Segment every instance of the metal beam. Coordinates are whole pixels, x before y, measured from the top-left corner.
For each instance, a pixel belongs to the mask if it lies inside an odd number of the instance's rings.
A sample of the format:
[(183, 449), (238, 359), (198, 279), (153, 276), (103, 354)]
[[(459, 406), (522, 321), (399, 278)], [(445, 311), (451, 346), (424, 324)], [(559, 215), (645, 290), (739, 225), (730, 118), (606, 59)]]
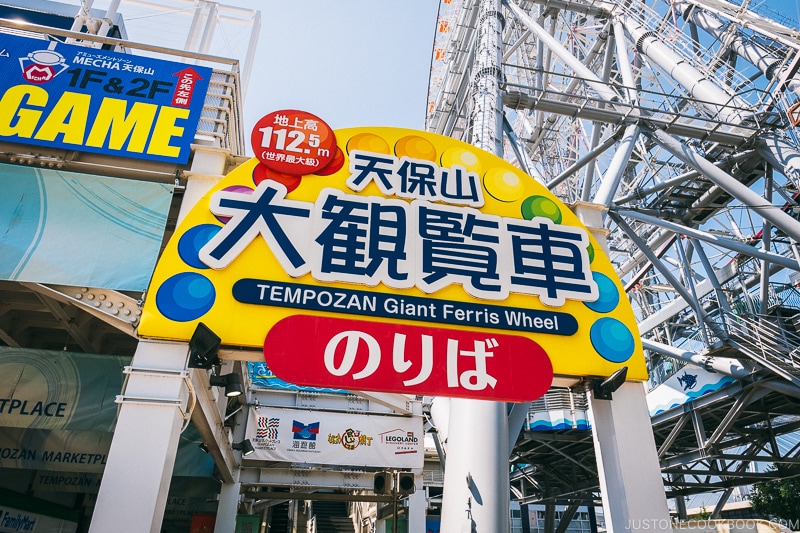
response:
[(755, 401), (769, 393), (769, 391), (762, 389), (753, 388), (743, 390), (737, 395), (736, 400), (724, 418), (720, 421), (715, 429), (704, 445), (706, 449), (717, 444), (721, 444), (725, 436), (736, 421), (743, 411), (751, 402)]
[[(536, 96), (517, 91), (508, 91), (503, 98), (504, 105), (513, 109), (528, 109), (599, 122), (617, 125), (643, 124), (645, 120), (639, 116), (639, 109), (629, 104), (616, 104), (620, 109), (598, 107), (605, 101), (588, 97), (581, 102), (572, 102), (559, 100), (554, 92), (550, 98), (547, 90)], [(646, 122), (649, 126), (656, 127), (674, 135), (735, 146), (744, 145), (758, 130), (740, 126), (734, 131), (731, 125), (725, 125), (728, 129), (720, 129), (722, 124), (708, 118), (705, 123), (698, 124), (696, 117), (686, 117), (687, 122), (691, 119), (694, 123), (683, 124), (677, 121), (681, 115), (673, 115), (661, 112), (663, 116), (647, 116)]]
[[(671, 467), (663, 470), (664, 473), (668, 473), (689, 475), (698, 477), (727, 478), (722, 479), (719, 486), (732, 487), (750, 484), (758, 480), (775, 479), (779, 479), (784, 476), (778, 472), (767, 471), (761, 472), (739, 472), (734, 476), (728, 472), (722, 472), (709, 470), (707, 471), (688, 471), (684, 469)], [(692, 486), (691, 482), (682, 482), (681, 485)]]
[(726, 249), (771, 262), (793, 270), (798, 270), (798, 261), (777, 254), (766, 252), (749, 245), (700, 230), (684, 226), (644, 213), (627, 209), (613, 209), (608, 214), (621, 216), (661, 227), (670, 231), (716, 245)]
[(724, 506), (727, 502), (735, 487), (730, 487), (725, 489), (722, 493), (709, 518), (713, 520), (720, 518), (720, 514)]
[[(580, 468), (592, 474), (593, 475), (597, 475), (597, 470), (590, 467), (590, 465), (582, 463), (577, 459), (562, 451), (556, 447), (547, 443), (543, 444), (556, 453), (560, 455)], [(593, 465), (596, 463), (592, 462), (591, 464)]]
[(224, 427), (224, 421), (209, 381), (208, 371), (200, 369), (190, 369), (191, 382), (196, 396), (196, 405), (192, 412), (191, 419), (207, 447), (209, 453), (212, 457), (222, 478), (225, 483), (234, 483), (234, 470), (238, 467), (231, 448), (227, 444), (231, 441)]
[(139, 321), (142, 312), (138, 301), (116, 291), (74, 286), (20, 282), (21, 285), (37, 293), (62, 303), (79, 308), (132, 337), (136, 337), (135, 328)]
[(683, 413), (675, 424), (666, 438), (662, 443), (658, 451), (659, 460), (663, 457), (676, 440), (689, 418), (688, 413)]
[[(796, 242), (800, 242), (800, 222), (781, 209), (766, 200), (760, 195), (725, 172), (703, 157), (693, 149), (687, 146), (660, 129), (655, 129), (650, 132), (645, 132), (652, 140), (686, 164), (700, 171), (704, 176), (770, 222)], [(788, 268), (798, 270), (797, 265)]]
[(388, 393), (357, 391), (351, 391), (355, 394), (368, 400), (393, 410), (398, 413), (405, 415), (421, 414), (421, 402), (417, 401), (414, 397), (410, 395)]
[(94, 346), (90, 339), (83, 334), (75, 323), (75, 317), (69, 315), (59, 303), (50, 298), (48, 292), (39, 290), (40, 285), (26, 283), (25, 286), (31, 286), (36, 293), (39, 299), (48, 309), (58, 321), (67, 331), (70, 338), (80, 345), (82, 350), (88, 353), (95, 353), (98, 351)]
[(573, 503), (566, 508), (562, 513), (557, 527), (554, 533), (565, 533), (569, 525), (582, 503), (581, 501), (577, 503)]
[(11, 347), (19, 348), (20, 344), (4, 330), (0, 327), (0, 340), (1, 340)]
[(254, 499), (298, 500), (309, 501), (331, 501), (354, 502), (371, 502), (390, 503), (394, 501), (393, 497), (389, 495), (360, 494), (350, 493), (310, 492), (285, 492), (263, 491), (245, 491), (245, 496)]
[(322, 467), (260, 467), (245, 459), (240, 475), (239, 480), (242, 485), (257, 486), (286, 486), (305, 490), (312, 489), (322, 489), (373, 490), (374, 472), (351, 469), (326, 469)]
[[(668, 188), (683, 184), (689, 182), (698, 178), (701, 174), (698, 170), (693, 169), (659, 183), (654, 184), (646, 189), (637, 189), (632, 193), (626, 196), (615, 199), (615, 204), (620, 205), (627, 203), (633, 200), (643, 199), (647, 196)], [(757, 153), (751, 149), (738, 151), (734, 154), (713, 162), (714, 166), (731, 168), (735, 164), (751, 158)]]
[[(639, 334), (644, 335), (657, 327), (661, 324), (679, 313), (689, 305), (682, 297), (678, 296), (673, 300), (661, 309), (640, 322), (639, 323)], [(723, 284), (737, 275), (733, 263), (715, 272), (717, 282)], [(702, 298), (714, 290), (714, 285), (709, 278), (695, 286), (695, 291), (699, 299)]]
[(601, 143), (588, 152), (577, 161), (554, 178), (546, 183), (546, 187), (551, 190), (588, 164), (594, 161), (596, 157), (616, 143), (623, 132), (625, 131), (624, 128), (620, 128)]
[(690, 302), (690, 305), (696, 314), (697, 322), (700, 327), (705, 327), (705, 314), (702, 308), (698, 304), (697, 299), (681, 283), (663, 263), (659, 257), (647, 247), (646, 243), (617, 213), (609, 211), (609, 215), (626, 234), (641, 250), (651, 263), (672, 286), (686, 302)]
[(771, 455), (767, 456), (751, 455), (725, 454), (714, 455), (720, 460), (739, 461), (772, 463), (791, 464), (800, 464), (800, 458), (796, 457), (776, 457)]
[[(692, 451), (672, 456), (661, 461), (662, 473), (678, 473), (691, 474), (684, 469), (687, 465), (704, 461), (709, 461), (720, 456), (710, 454), (705, 450), (701, 449), (697, 449)], [(763, 438), (755, 442), (750, 438), (748, 442), (753, 444), (763, 445), (765, 441)], [(704, 471), (704, 473), (711, 475), (721, 475), (720, 471)], [(751, 473), (742, 473), (741, 475), (745, 477)]]
[(589, 3), (581, 1), (569, 0), (533, 0), (533, 3), (543, 7), (543, 11), (546, 9), (565, 10), (595, 16), (602, 17), (611, 15), (610, 10), (603, 8), (603, 4), (593, 2)]
[(701, 453), (705, 454), (707, 441), (705, 427), (699, 410), (694, 409), (690, 411), (692, 424), (694, 431), (698, 447), (701, 451)]
[(504, 4), (511, 10), (520, 23), (533, 32), (540, 41), (575, 72), (579, 77), (584, 78), (587, 84), (607, 103), (612, 105), (620, 99), (618, 93), (577, 58), (559, 41), (551, 35), (512, 0), (504, 0)]

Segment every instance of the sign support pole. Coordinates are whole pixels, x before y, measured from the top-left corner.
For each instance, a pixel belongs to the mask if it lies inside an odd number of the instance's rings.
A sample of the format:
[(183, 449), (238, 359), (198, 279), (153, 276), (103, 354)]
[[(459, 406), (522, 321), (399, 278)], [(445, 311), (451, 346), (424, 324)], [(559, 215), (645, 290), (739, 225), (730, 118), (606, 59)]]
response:
[(613, 395), (613, 400), (599, 400), (590, 394), (589, 402), (590, 408), (589, 414), (591, 422), (607, 532), (614, 533), (646, 529), (652, 531), (672, 532), (672, 527), (646, 401), (644, 386), (638, 382), (625, 382)]
[[(117, 399), (121, 407), (89, 532), (94, 533), (112, 531), (123, 533), (160, 532), (182, 426), (189, 397), (186, 366), (188, 348), (185, 343), (155, 342), (140, 340), (131, 365), (127, 370), (128, 378), (123, 392)], [(124, 504), (127, 513), (125, 520), (120, 520), (119, 508)]]
[(217, 512), (214, 531), (217, 533), (226, 533), (235, 530), (238, 509), (238, 505), (240, 498), (241, 483), (239, 481), (239, 469), (234, 471), (235, 482), (231, 483), (223, 483), (220, 490)]
[(397, 471), (393, 471), (392, 474), (393, 481), (392, 484), (392, 495), (393, 511), (392, 515), (393, 529), (393, 533), (398, 533), (398, 518), (397, 514), (398, 510), (398, 475)]
[[(509, 530), (509, 509), (508, 416), (506, 403), (454, 398), (451, 402), (443, 496), (441, 533), (460, 533), (478, 531), (482, 533), (505, 532)], [(472, 144), (488, 152), (498, 155), (502, 154), (502, 92), (500, 88), (503, 19), (500, 0), (483, 0), (480, 7), (479, 24), (471, 102), (473, 123)]]
[(425, 490), (423, 486), (423, 476), (419, 473), (415, 473), (415, 491), (407, 496), (408, 523), (408, 532), (420, 531), (424, 531), (426, 526), (426, 505)]
[[(618, 390), (612, 393), (612, 400), (596, 399), (593, 393), (588, 394), (590, 419), (607, 531), (611, 533), (646, 529), (657, 531), (672, 532), (672, 527), (652, 427), (647, 406), (644, 386), (637, 382), (625, 382)], [(602, 217), (605, 209), (602, 205), (581, 202), (572, 207), (575, 213), (601, 246), (604, 252), (608, 252), (606, 237), (608, 231), (603, 229)]]

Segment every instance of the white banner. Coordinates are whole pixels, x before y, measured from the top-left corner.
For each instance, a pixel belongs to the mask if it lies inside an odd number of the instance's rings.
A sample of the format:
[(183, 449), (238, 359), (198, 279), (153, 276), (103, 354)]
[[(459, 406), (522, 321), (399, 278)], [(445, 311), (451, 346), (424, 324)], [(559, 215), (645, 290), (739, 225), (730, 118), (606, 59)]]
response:
[(736, 380), (732, 377), (717, 373), (707, 371), (695, 365), (688, 364), (646, 395), (650, 416), (655, 416), (660, 413), (671, 409), (706, 394), (720, 389)]
[(423, 467), (423, 421), (421, 416), (410, 417), (283, 409), (261, 406), (250, 411), (246, 434), (256, 451), (245, 460), (286, 461), (284, 462), (410, 469)]
[(0, 164), (0, 279), (140, 291), (147, 287), (157, 259), (172, 199), (173, 186), (169, 185), (46, 169)]

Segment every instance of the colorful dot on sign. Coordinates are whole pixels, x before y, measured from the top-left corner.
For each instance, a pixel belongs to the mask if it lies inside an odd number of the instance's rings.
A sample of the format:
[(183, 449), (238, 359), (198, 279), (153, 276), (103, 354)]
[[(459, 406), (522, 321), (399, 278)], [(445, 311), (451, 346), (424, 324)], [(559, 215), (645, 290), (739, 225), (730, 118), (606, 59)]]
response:
[(183, 272), (170, 277), (161, 284), (156, 293), (156, 306), (163, 316), (171, 320), (182, 322), (194, 320), (203, 316), (212, 308), (216, 297), (214, 285), (210, 280), (201, 274), (190, 272)]
[(590, 339), (594, 348), (599, 355), (610, 362), (621, 363), (629, 359), (633, 354), (635, 347), (634, 339), (629, 329), (621, 321), (608, 317), (604, 317), (597, 320), (590, 328)]
[(458, 147), (454, 147), (448, 149), (443, 152), (440, 158), (440, 163), (442, 167), (449, 168), (456, 166), (463, 167), (468, 171), (480, 174), (482, 170), (478, 156), (473, 151)]
[[(241, 193), (245, 193), (249, 194), (253, 192), (252, 188), (242, 185), (232, 185), (221, 190), (225, 191)], [(221, 223), (225, 224), (232, 218), (226, 216), (214, 215), (214, 217)]]
[(189, 266), (200, 269), (210, 268), (199, 260), (199, 250), (206, 244), (218, 233), (221, 228), (213, 224), (202, 224), (189, 229), (179, 239), (177, 249), (178, 253), (182, 261)]
[(594, 311), (600, 313), (607, 313), (613, 311), (617, 306), (620, 300), (619, 293), (616, 286), (610, 278), (604, 274), (597, 272), (593, 272), (592, 275), (594, 280), (597, 285), (599, 294), (598, 298), (593, 302), (584, 302), (585, 306)]
[(414, 135), (411, 135), (400, 138), (395, 144), (395, 154), (399, 157), (408, 157), (414, 159), (418, 159), (436, 162), (437, 151), (433, 144), (428, 140), (422, 137)]
[(524, 219), (530, 220), (536, 217), (541, 217), (548, 218), (558, 225), (562, 220), (562, 214), (560, 209), (554, 201), (544, 196), (530, 196), (524, 200), (521, 206), (521, 213)]
[(595, 251), (594, 246), (590, 243), (587, 247), (587, 251), (589, 259), (589, 260), (590, 265), (593, 261), (595, 257)]
[(291, 175), (275, 171), (262, 164), (258, 164), (254, 167), (252, 176), (254, 184), (257, 185), (263, 181), (269, 179), (281, 183), (287, 188), (287, 192), (290, 192), (294, 190), (301, 184), (302, 176)]
[(347, 143), (346, 147), (348, 154), (355, 150), (377, 153), (388, 154), (392, 154), (388, 143), (381, 137), (372, 133), (359, 133), (350, 138)]
[(524, 184), (518, 175), (511, 171), (501, 168), (493, 168), (486, 172), (483, 179), (483, 184), (485, 189), (489, 195), (498, 200), (504, 202), (512, 202), (521, 198), (525, 191)]
[(333, 174), (337, 172), (343, 167), (345, 159), (344, 154), (341, 149), (337, 145), (336, 151), (332, 160), (329, 164), (315, 173), (316, 175), (327, 176)]

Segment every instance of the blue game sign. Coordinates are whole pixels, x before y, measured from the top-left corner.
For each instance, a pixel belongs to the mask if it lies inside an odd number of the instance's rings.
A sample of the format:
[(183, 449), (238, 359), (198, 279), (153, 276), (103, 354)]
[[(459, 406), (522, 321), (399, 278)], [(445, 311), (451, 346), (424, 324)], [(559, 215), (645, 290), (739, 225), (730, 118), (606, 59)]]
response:
[(188, 161), (212, 72), (209, 68), (57, 42), (0, 34), (0, 141), (58, 148), (155, 161), (183, 164)]

